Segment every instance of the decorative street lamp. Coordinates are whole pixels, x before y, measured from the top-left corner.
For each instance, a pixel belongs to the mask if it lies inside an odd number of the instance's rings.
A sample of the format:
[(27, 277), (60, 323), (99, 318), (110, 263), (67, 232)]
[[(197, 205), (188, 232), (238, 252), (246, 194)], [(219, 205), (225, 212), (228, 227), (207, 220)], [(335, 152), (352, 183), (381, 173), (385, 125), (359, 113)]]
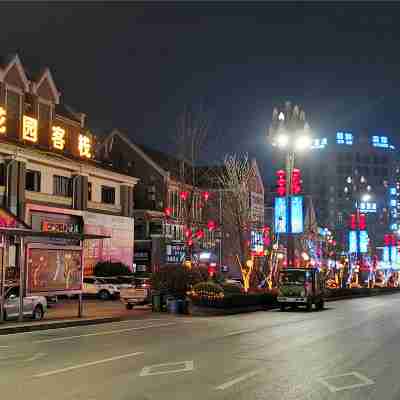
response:
[(286, 151), (286, 186), (285, 190), (286, 202), (286, 217), (287, 251), (287, 264), (293, 267), (295, 258), (294, 237), (290, 231), (291, 223), (290, 200), (291, 195), (300, 193), (301, 187), (297, 181), (300, 171), (294, 168), (295, 153), (305, 151), (311, 147), (312, 141), (310, 133), (310, 128), (305, 117), (305, 112), (296, 105), (293, 108), (290, 102), (286, 102), (284, 108), (280, 110), (274, 108), (272, 115), (272, 121), (269, 130), (269, 140), (272, 145), (282, 150)]

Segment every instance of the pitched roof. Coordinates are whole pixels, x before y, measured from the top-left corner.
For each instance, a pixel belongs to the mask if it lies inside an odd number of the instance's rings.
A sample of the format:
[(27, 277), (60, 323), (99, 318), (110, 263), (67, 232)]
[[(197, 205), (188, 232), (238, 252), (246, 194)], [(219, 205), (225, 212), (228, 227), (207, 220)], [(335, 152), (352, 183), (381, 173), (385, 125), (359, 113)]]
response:
[(81, 122), (80, 118), (77, 113), (77, 112), (73, 110), (70, 106), (66, 105), (67, 104), (59, 103), (61, 104), (56, 104), (55, 108), (56, 114), (57, 114), (63, 117), (74, 120), (75, 121), (80, 123)]

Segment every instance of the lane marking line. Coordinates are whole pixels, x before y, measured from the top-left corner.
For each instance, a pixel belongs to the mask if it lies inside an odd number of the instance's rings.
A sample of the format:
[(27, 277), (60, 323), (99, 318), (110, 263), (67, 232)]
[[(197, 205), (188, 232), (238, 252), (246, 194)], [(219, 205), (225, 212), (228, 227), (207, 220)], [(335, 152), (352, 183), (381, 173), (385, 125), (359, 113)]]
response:
[(36, 340), (31, 343), (37, 344), (46, 343), (57, 342), (71, 340), (80, 338), (85, 337), (99, 336), (106, 335), (121, 333), (138, 330), (161, 327), (176, 325), (176, 323), (164, 323), (166, 324), (150, 325), (141, 327), (127, 328), (116, 330), (107, 331), (101, 332), (90, 333), (86, 334), (63, 337)]
[[(184, 361), (171, 363), (167, 363), (148, 366), (144, 367), (141, 372), (139, 376), (144, 377), (142, 376), (157, 375), (168, 374), (172, 373), (193, 371), (194, 367), (194, 361), (192, 360), (190, 361)], [(157, 371), (158, 368), (161, 368), (171, 366), (177, 366), (180, 365), (183, 367), (162, 371)]]
[(224, 335), (221, 337), (227, 337), (239, 335), (249, 333), (254, 333), (254, 330), (247, 329), (249, 330), (243, 330), (235, 331)]
[[(343, 390), (347, 390), (361, 387), (374, 384), (376, 383), (374, 381), (359, 373), (355, 372), (351, 372), (349, 373), (332, 376), (328, 376), (319, 378), (316, 380), (329, 389), (330, 392), (335, 393)], [(351, 384), (353, 385), (338, 386), (328, 382), (330, 380), (344, 377), (348, 377), (353, 376), (359, 379), (361, 383)]]
[(38, 353), (29, 358), (24, 360), (24, 361), (29, 362), (34, 361), (40, 358), (47, 356), (47, 354), (45, 353)]
[(217, 390), (224, 390), (232, 386), (256, 375), (257, 375), (263, 371), (262, 369), (257, 369), (259, 370), (254, 370), (243, 375), (232, 380), (228, 381), (223, 384), (216, 387)]
[(33, 378), (38, 378), (50, 376), (82, 368), (84, 368), (105, 363), (123, 359), (135, 356), (144, 354), (144, 352), (134, 352), (136, 353), (132, 353), (113, 357), (105, 359), (95, 361), (81, 364), (78, 364), (73, 366), (60, 369), (44, 372), (37, 374), (33, 375)]

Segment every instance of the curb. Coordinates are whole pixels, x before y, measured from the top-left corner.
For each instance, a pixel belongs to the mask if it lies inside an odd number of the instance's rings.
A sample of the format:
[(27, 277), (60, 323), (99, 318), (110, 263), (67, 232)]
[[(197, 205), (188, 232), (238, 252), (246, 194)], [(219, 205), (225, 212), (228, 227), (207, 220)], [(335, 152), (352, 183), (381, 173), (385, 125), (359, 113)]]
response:
[(115, 317), (106, 317), (104, 318), (85, 319), (79, 320), (57, 321), (56, 322), (52, 321), (41, 323), (24, 324), (15, 326), (2, 327), (0, 326), (0, 336), (5, 335), (19, 333), (32, 332), (36, 331), (54, 329), (79, 326), (95, 325), (104, 323), (117, 322), (130, 319), (131, 318)]

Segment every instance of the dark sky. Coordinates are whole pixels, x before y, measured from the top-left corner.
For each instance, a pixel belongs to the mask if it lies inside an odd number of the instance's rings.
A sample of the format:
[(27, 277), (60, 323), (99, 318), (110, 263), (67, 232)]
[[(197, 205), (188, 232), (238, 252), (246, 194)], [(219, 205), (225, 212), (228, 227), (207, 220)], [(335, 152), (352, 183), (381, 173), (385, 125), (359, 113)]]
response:
[(213, 123), (206, 155), (209, 160), (220, 159), (226, 151), (245, 151), (257, 156), (266, 174), (269, 168), (270, 150), (265, 138), (266, 129), (270, 122), (272, 107), (288, 99), (303, 106), (316, 136), (326, 136), (341, 128), (357, 132), (363, 129), (399, 136), (400, 44), (400, 4), (379, 2), (299, 3), (181, 3), (56, 3), (12, 3), (0, 5), (0, 52), (5, 54), (17, 51), (24, 62), (35, 67), (49, 66), (66, 103), (88, 114), (91, 126), (105, 130), (115, 127), (121, 128), (135, 140), (173, 152), (172, 137), (174, 133), (176, 114), (188, 103), (203, 101), (209, 110)]

